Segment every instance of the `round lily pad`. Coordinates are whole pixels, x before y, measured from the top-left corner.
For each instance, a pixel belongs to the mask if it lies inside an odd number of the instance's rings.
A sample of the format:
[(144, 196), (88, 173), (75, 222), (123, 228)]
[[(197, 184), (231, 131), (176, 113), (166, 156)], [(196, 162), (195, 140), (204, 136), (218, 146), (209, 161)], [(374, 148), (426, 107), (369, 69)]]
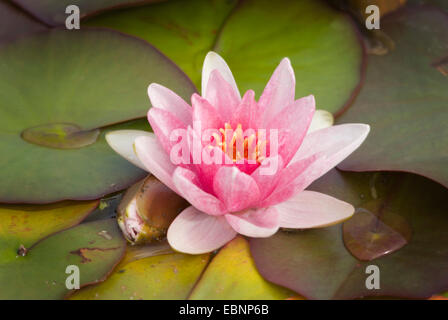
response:
[(448, 31), (448, 15), (436, 8), (423, 6), (404, 8), (382, 19), (381, 30), (389, 38), (390, 48), (386, 55), (370, 55), (365, 84), (353, 106), (338, 119), (338, 123), (362, 122), (371, 125), (371, 132), (361, 147), (339, 166), (342, 170), (359, 171), (404, 171), (416, 173), (430, 178), (448, 187)]
[(83, 0), (41, 0), (37, 1), (31, 0), (11, 0), (28, 11), (36, 17), (48, 24), (53, 26), (62, 25), (70, 14), (66, 14), (66, 8), (71, 5), (76, 5), (79, 9), (81, 18), (98, 12), (99, 11), (132, 5), (136, 5), (144, 3), (162, 1), (164, 0)]
[(357, 34), (356, 28), (348, 16), (338, 12), (322, 1), (310, 0), (287, 0), (273, 1), (265, 0), (225, 1), (193, 0), (189, 1), (174, 0), (115, 12), (108, 12), (88, 20), (87, 25), (109, 27), (147, 40), (176, 62), (199, 87), (202, 63), (207, 51), (213, 50), (219, 53), (228, 63), (236, 79), (241, 92), (253, 88), (258, 95), (262, 91), (274, 69), (283, 57), (289, 57), (295, 70), (296, 78), (296, 97), (315, 94), (318, 107), (333, 112), (341, 111), (357, 91), (363, 70), (363, 50)]
[(438, 8), (440, 8), (448, 12), (448, 2), (444, 0), (408, 0), (408, 3), (411, 4), (426, 4), (434, 6)]
[(185, 299), (194, 286), (201, 273), (208, 263), (210, 256), (209, 254), (201, 255), (188, 255), (177, 253), (158, 255), (141, 259), (128, 261), (128, 256), (133, 255), (133, 252), (128, 252), (126, 257), (115, 269), (113, 274), (104, 282), (100, 284), (87, 287), (72, 295), (69, 299), (78, 300), (102, 300), (106, 299), (139, 300)]
[(0, 42), (11, 40), (21, 36), (27, 35), (36, 32), (41, 31), (46, 29), (45, 25), (42, 24), (29, 17), (24, 13), (10, 4), (5, 0), (0, 0)]
[(241, 237), (237, 237), (226, 245), (213, 259), (206, 269), (188, 298), (194, 300), (208, 300), (213, 299), (220, 300), (224, 299), (233, 300), (283, 300), (297, 296), (297, 294), (283, 287), (271, 283), (265, 280), (259, 273), (256, 268), (250, 253), (248, 241)]
[(39, 240), (59, 231), (69, 228), (78, 224), (98, 206), (99, 201), (75, 202), (68, 201), (45, 205), (4, 205), (0, 206), (0, 264), (9, 261), (16, 260), (18, 255), (26, 255), (27, 251)]
[(212, 258), (210, 254), (196, 255), (189, 255), (178, 253), (170, 253), (162, 251), (163, 245), (155, 244), (135, 249), (129, 247), (126, 255), (122, 262), (116, 267), (112, 275), (102, 283), (84, 288), (74, 294), (69, 298), (74, 299), (102, 300), (107, 299), (146, 299), (150, 300), (167, 299), (208, 299), (280, 299), (297, 298), (297, 294), (289, 290), (271, 283), (262, 278), (258, 272), (250, 255), (248, 241), (241, 237), (237, 237), (229, 243)]
[(0, 287), (8, 290), (0, 290), (0, 299), (61, 299), (69, 293), (65, 283), (72, 272), (68, 267), (74, 266), (79, 268), (80, 287), (102, 281), (120, 260), (123, 256), (126, 244), (114, 220), (102, 220), (102, 221), (87, 223), (55, 234), (38, 242), (23, 254), (17, 256), (13, 259), (5, 262), (0, 262)]
[[(353, 218), (357, 224), (347, 221), (345, 226), (338, 225), (333, 227), (292, 232), (280, 232), (270, 238), (262, 239), (250, 239), (251, 251), (258, 269), (263, 277), (268, 280), (291, 289), (311, 299), (350, 299), (370, 296), (410, 298), (427, 298), (448, 289), (448, 238), (446, 232), (448, 225), (447, 205), (448, 190), (434, 182), (416, 175), (401, 173), (381, 173), (379, 177), (371, 173), (341, 173), (334, 170), (311, 185), (311, 189), (328, 194), (353, 204), (358, 209)], [(366, 268), (372, 265), (379, 268), (379, 289), (370, 289), (365, 285), (370, 273)], [(373, 215), (381, 224), (370, 224)], [(376, 233), (378, 237), (362, 237), (370, 233)], [(366, 211), (370, 215), (364, 218)], [(410, 235), (408, 227), (413, 231)]]
[(150, 104), (146, 93), (149, 83), (156, 82), (171, 88), (186, 99), (196, 90), (191, 82), (173, 63), (151, 46), (143, 41), (109, 30), (84, 28), (74, 32), (57, 29), (27, 37), (3, 46), (0, 50), (0, 137), (1, 158), (0, 166), (8, 170), (0, 170), (0, 202), (44, 203), (67, 199), (96, 199), (108, 193), (120, 190), (144, 177), (144, 172), (120, 157), (105, 143), (104, 134), (109, 130), (132, 128), (150, 130), (146, 120), (137, 121), (117, 125), (113, 124), (145, 116)]

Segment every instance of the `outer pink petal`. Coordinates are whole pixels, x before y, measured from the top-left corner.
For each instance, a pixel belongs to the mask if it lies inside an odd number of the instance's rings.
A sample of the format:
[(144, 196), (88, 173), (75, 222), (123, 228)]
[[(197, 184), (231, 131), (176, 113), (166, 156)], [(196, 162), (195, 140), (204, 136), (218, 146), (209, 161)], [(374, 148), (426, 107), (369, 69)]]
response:
[(204, 191), (198, 184), (200, 183), (198, 177), (194, 172), (187, 169), (181, 167), (177, 167), (174, 172), (172, 178), (175, 186), (181, 196), (183, 197), (191, 204), (199, 210), (211, 215), (217, 216), (218, 215), (222, 215), (226, 213), (226, 209), (224, 205), (221, 201), (211, 194)]
[(202, 75), (202, 94), (204, 97), (207, 91), (207, 86), (209, 81), (210, 75), (214, 70), (218, 70), (221, 75), (232, 88), (237, 96), (240, 97), (240, 94), (236, 83), (232, 73), (230, 69), (224, 59), (216, 53), (211, 51), (207, 54), (203, 64)]
[(267, 237), (271, 236), (276, 233), (279, 227), (279, 215), (276, 209), (272, 207), (266, 208), (249, 210), (243, 213), (237, 214), (226, 214), (225, 217), (227, 221), (235, 231), (241, 234), (251, 237)]
[[(275, 116), (275, 118), (268, 124), (267, 128), (270, 130), (278, 130), (278, 152), (282, 157), (286, 164), (289, 162), (296, 152), (301, 144), (307, 132), (312, 120), (315, 109), (315, 101), (314, 96), (310, 95), (310, 96), (299, 99), (285, 108)], [(270, 147), (272, 153), (272, 145), (273, 141), (270, 141), (271, 146)]]
[(308, 158), (316, 154), (317, 158), (299, 177), (305, 189), (315, 180), (323, 175), (333, 168), (347, 157), (360, 146), (367, 136), (370, 130), (369, 126), (365, 124), (343, 124), (319, 130), (311, 133), (306, 136), (300, 148), (291, 161), (291, 163)]
[(264, 115), (265, 124), (266, 123), (270, 122), (278, 112), (279, 112), (294, 101), (295, 93), (295, 79), (294, 72), (289, 59), (288, 58), (284, 58), (274, 72), (264, 90), (260, 98), (258, 103)]
[(224, 121), (230, 122), (232, 118), (235, 113), (237, 108), (240, 103), (241, 99), (232, 87), (223, 77), (217, 69), (211, 72), (204, 97), (216, 108)]
[(179, 142), (175, 139), (171, 142), (171, 138), (178, 138), (178, 137), (173, 134), (176, 129), (186, 129), (185, 124), (180, 120), (172, 113), (162, 109), (156, 108), (151, 108), (148, 112), (148, 120), (154, 132), (158, 138), (166, 153), (170, 154), (172, 146)]
[(237, 212), (248, 208), (259, 200), (260, 194), (257, 184), (252, 177), (242, 172), (237, 168), (233, 166), (226, 167), (221, 167), (217, 172), (214, 178), (213, 186), (215, 193), (219, 199), (225, 203), (228, 212)]
[(275, 207), (279, 213), (279, 221), (280, 227), (291, 228), (297, 228), (302, 229), (309, 228), (324, 227), (344, 221), (353, 215), (354, 209), (352, 205), (327, 195), (321, 193), (310, 191), (304, 191), (299, 193), (288, 200), (275, 206)]
[(136, 155), (143, 164), (148, 171), (156, 177), (167, 186), (173, 190), (173, 191), (178, 192), (173, 183), (172, 179), (172, 175), (176, 167), (176, 166), (172, 164), (168, 155), (163, 149), (155, 136), (141, 136), (136, 138), (134, 143)]
[(148, 88), (148, 95), (150, 99), (152, 106), (170, 112), (175, 115), (186, 125), (190, 125), (192, 122), (192, 108), (180, 97), (175, 93), (169, 89), (156, 83), (152, 83)]
[(168, 230), (167, 236), (169, 244), (176, 250), (182, 252), (190, 254), (200, 254), (213, 251), (224, 245), (236, 236), (236, 232), (229, 226), (224, 217), (214, 217), (202, 212), (191, 206), (186, 209), (173, 221)]

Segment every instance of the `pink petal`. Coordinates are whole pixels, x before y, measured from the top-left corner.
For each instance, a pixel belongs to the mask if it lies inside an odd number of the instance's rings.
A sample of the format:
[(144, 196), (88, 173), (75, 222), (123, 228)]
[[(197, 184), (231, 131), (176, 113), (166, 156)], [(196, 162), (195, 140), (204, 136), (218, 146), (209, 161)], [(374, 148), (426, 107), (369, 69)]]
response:
[(304, 175), (301, 174), (314, 163), (318, 157), (317, 155), (312, 155), (312, 156), (290, 164), (279, 173), (277, 182), (271, 194), (270, 194), (258, 205), (261, 207), (266, 207), (275, 205), (288, 199), (296, 193), (303, 191), (306, 187), (304, 183)]
[(240, 103), (241, 99), (234, 89), (223, 77), (217, 69), (211, 72), (205, 93), (205, 97), (218, 111), (224, 121), (230, 122), (237, 108)]
[(208, 192), (213, 192), (213, 184), (214, 178), (219, 169), (225, 166), (230, 166), (233, 162), (222, 150), (220, 147), (214, 147), (211, 149), (203, 149), (204, 153), (206, 151), (213, 155), (214, 159), (216, 155), (216, 160), (221, 159), (216, 163), (212, 161), (206, 162), (203, 155), (203, 160), (201, 164), (196, 167), (198, 173), (199, 179), (201, 182), (204, 190)]
[[(254, 179), (258, 186), (260, 191), (260, 199), (265, 199), (275, 188), (281, 176), (281, 172), (284, 168), (284, 164), (283, 159), (279, 156), (275, 156), (264, 159), (260, 166), (250, 175)], [(265, 174), (268, 172), (276, 168), (275, 172), (272, 172), (272, 174)]]
[(252, 177), (242, 172), (237, 168), (233, 166), (229, 167), (221, 167), (217, 172), (214, 178), (213, 186), (215, 193), (220, 200), (224, 202), (228, 211), (231, 212), (237, 212), (246, 209), (257, 201), (259, 200), (260, 193), (257, 184)]
[(209, 81), (210, 75), (214, 70), (218, 70), (221, 75), (226, 82), (230, 85), (239, 99), (240, 95), (237, 85), (230, 69), (227, 64), (221, 56), (216, 53), (211, 51), (207, 54), (203, 64), (202, 75), (202, 95), (205, 96), (207, 91), (207, 86)]
[(301, 229), (310, 228), (323, 227), (342, 222), (352, 216), (354, 212), (354, 207), (350, 204), (327, 195), (321, 193), (310, 191), (304, 191), (299, 193), (288, 200), (275, 206), (275, 207), (279, 213), (279, 221), (280, 227), (289, 228), (296, 228)]
[(302, 179), (301, 183), (306, 189), (312, 182), (320, 177), (336, 166), (358, 148), (366, 138), (370, 130), (369, 126), (365, 124), (343, 124), (330, 127), (313, 132), (307, 135), (304, 140), (298, 151), (294, 156), (291, 163), (316, 155), (317, 157), (316, 161), (305, 170), (299, 178)]
[(208, 192), (213, 192), (213, 182), (214, 176), (219, 168), (226, 165), (233, 165), (233, 161), (224, 153), (220, 147), (215, 147), (209, 148), (208, 146), (204, 146), (201, 142), (201, 132), (198, 133), (198, 130), (194, 130), (190, 127), (187, 128), (188, 138), (188, 147), (190, 151), (191, 159), (191, 163), (193, 163), (190, 168), (196, 172), (202, 184), (202, 189)]
[(249, 210), (243, 213), (237, 214), (226, 214), (225, 217), (227, 221), (235, 231), (241, 234), (251, 237), (267, 237), (271, 236), (276, 233), (279, 227), (279, 215), (276, 209), (272, 207), (268, 208), (256, 209)]
[(204, 212), (210, 215), (222, 215), (226, 213), (226, 209), (224, 205), (221, 201), (211, 194), (204, 191), (199, 185), (200, 182), (197, 176), (194, 172), (187, 169), (181, 167), (177, 167), (174, 172), (172, 178), (174, 184), (180, 195), (184, 198), (191, 204), (199, 210)]
[(210, 104), (209, 101), (200, 96), (194, 93), (191, 98), (193, 109), (193, 124), (194, 128), (198, 133), (202, 132), (207, 129), (214, 129), (218, 130), (219, 128), (223, 127), (223, 122), (219, 115), (219, 114), (215, 107)]
[(173, 114), (186, 125), (192, 124), (192, 108), (180, 97), (175, 93), (169, 89), (156, 83), (152, 83), (148, 88), (148, 95), (150, 99), (152, 106), (172, 113)]
[[(272, 130), (278, 130), (278, 152), (282, 157), (286, 164), (289, 162), (296, 152), (301, 144), (307, 132), (312, 120), (315, 109), (315, 101), (314, 96), (310, 95), (310, 96), (299, 99), (285, 108), (275, 116), (275, 118), (268, 124), (267, 129)], [(272, 153), (273, 143), (267, 136), (267, 138), (270, 142), (270, 148)]]
[(233, 116), (231, 123), (232, 127), (236, 128), (237, 124), (241, 124), (244, 130), (251, 129), (255, 130), (258, 126), (258, 120), (260, 115), (260, 111), (257, 103), (255, 100), (255, 92), (252, 90), (248, 90), (244, 95)]
[(186, 125), (173, 114), (165, 110), (152, 107), (148, 112), (148, 120), (154, 132), (158, 138), (166, 153), (170, 154), (172, 146), (178, 143), (179, 137), (173, 133), (177, 132), (181, 132), (178, 130), (186, 130)]
[(271, 121), (277, 113), (287, 106), (294, 102), (295, 92), (295, 79), (294, 72), (289, 59), (288, 58), (284, 58), (274, 72), (264, 90), (260, 98), (258, 103), (264, 115), (265, 124)]
[(168, 155), (163, 149), (155, 136), (141, 136), (136, 138), (134, 143), (135, 149), (137, 156), (147, 170), (167, 186), (174, 191), (178, 193), (178, 192), (173, 183), (172, 179), (172, 175), (176, 167), (176, 166), (172, 164)]
[(172, 248), (178, 251), (190, 254), (200, 254), (210, 252), (220, 248), (236, 236), (236, 232), (229, 226), (224, 217), (216, 217), (208, 215), (191, 206), (178, 215), (170, 226), (167, 235), (168, 241)]
[(334, 167), (358, 147), (365, 139), (369, 131), (369, 126), (362, 124), (345, 124), (322, 129), (311, 133), (306, 136), (298, 151), (294, 156), (290, 163), (282, 172), (282, 177), (273, 193), (259, 205), (262, 206), (270, 206), (284, 201), (295, 194), (302, 191), (314, 181), (323, 175)]

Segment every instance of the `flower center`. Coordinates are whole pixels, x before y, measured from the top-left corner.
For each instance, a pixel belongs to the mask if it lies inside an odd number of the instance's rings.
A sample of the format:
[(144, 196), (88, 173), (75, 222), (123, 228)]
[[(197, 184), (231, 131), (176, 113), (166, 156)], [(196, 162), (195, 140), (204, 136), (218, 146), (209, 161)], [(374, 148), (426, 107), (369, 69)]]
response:
[(216, 142), (216, 146), (220, 147), (224, 153), (226, 153), (234, 162), (245, 159), (259, 163), (260, 163), (266, 158), (266, 146), (268, 142), (267, 140), (260, 136), (259, 132), (255, 132), (252, 129), (249, 135), (243, 132), (242, 125), (239, 123), (234, 131), (229, 123), (225, 123), (225, 127), (219, 129), (220, 134), (216, 133), (213, 134), (214, 141)]

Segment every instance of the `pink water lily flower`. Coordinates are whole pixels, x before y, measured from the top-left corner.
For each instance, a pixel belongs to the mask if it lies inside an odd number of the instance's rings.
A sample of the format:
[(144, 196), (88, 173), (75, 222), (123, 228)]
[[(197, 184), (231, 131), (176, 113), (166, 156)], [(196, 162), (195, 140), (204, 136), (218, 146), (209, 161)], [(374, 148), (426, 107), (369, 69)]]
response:
[[(167, 235), (169, 243), (175, 250), (192, 254), (206, 253), (219, 248), (239, 234), (251, 237), (270, 237), (281, 228), (297, 228), (301, 229), (323, 227), (340, 222), (350, 217), (354, 212), (354, 206), (324, 194), (305, 190), (312, 182), (330, 170), (361, 145), (368, 134), (370, 126), (363, 124), (347, 124), (325, 127), (326, 120), (313, 118), (315, 111), (315, 97), (310, 96), (295, 100), (295, 77), (289, 58), (282, 59), (257, 102), (253, 91), (249, 90), (241, 97), (232, 73), (223, 59), (217, 53), (211, 52), (205, 58), (202, 76), (202, 96), (194, 93), (191, 98), (191, 106), (169, 89), (157, 84), (151, 84), (147, 90), (153, 107), (148, 111), (148, 119), (154, 133), (129, 130), (110, 132), (106, 138), (112, 148), (134, 164), (147, 170), (170, 188), (188, 201), (191, 205), (177, 216), (169, 228)], [(191, 162), (173, 161), (173, 149), (178, 147), (179, 140), (172, 139), (172, 132), (186, 132), (187, 143), (182, 146), (181, 157)], [(212, 152), (214, 157), (223, 162), (194, 161), (204, 150)], [(243, 131), (250, 128), (256, 131), (260, 129), (267, 130), (266, 137), (255, 133), (244, 135)], [(214, 131), (209, 140), (198, 138), (208, 130)], [(276, 142), (268, 132), (275, 132)], [(275, 162), (274, 170), (267, 170)]]

